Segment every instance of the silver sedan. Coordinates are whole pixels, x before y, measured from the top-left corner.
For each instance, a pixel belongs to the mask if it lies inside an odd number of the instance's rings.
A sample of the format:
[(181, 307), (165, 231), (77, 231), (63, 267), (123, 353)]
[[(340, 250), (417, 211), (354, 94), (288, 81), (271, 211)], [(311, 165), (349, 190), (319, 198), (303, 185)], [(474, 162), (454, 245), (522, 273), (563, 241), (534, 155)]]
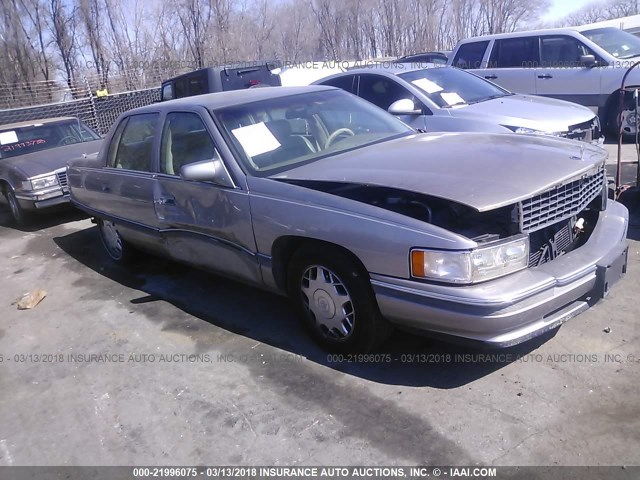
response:
[(75, 161), (68, 170), (73, 204), (95, 216), (104, 248), (115, 261), (124, 261), (143, 249), (289, 296), (312, 335), (326, 348), (342, 351), (368, 351), (381, 343), (394, 326), (502, 346), (516, 344), (555, 327), (585, 309), (608, 291), (626, 270), (628, 213), (624, 206), (607, 199), (604, 169), (605, 152), (600, 148), (558, 138), (474, 133), (419, 134), (377, 107), (339, 89), (326, 87), (281, 87), (204, 95), (147, 106), (127, 112), (115, 123), (99, 156)]
[(511, 132), (525, 134), (558, 136), (596, 144), (604, 142), (599, 119), (589, 108), (569, 102), (537, 96), (514, 94), (472, 73), (452, 67), (430, 66), (410, 63), (390, 66), (374, 64), (367, 68), (354, 69), (318, 80), (314, 84), (335, 86), (355, 94), (392, 113), (414, 128), (431, 132), (446, 131), (470, 131), (500, 133)]

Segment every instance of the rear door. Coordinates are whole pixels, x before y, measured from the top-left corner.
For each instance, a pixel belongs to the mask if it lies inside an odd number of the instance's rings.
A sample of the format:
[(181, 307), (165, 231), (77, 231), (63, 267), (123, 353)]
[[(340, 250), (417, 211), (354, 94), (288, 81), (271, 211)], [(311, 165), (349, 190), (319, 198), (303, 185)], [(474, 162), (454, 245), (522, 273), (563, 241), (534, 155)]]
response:
[(594, 55), (599, 65), (603, 65), (603, 61), (590, 49), (579, 40), (569, 35), (550, 35), (541, 37), (541, 65), (536, 71), (536, 90), (537, 94), (573, 102), (597, 109), (599, 102), (599, 93), (601, 89), (601, 68), (597, 66), (587, 67), (581, 64), (580, 59), (581, 55)]
[(536, 94), (536, 69), (539, 65), (539, 36), (526, 36), (513, 38), (495, 39), (493, 45), (486, 68), (481, 72), (474, 72), (510, 91), (515, 93), (530, 94)]
[(177, 260), (200, 266), (248, 281), (255, 282), (261, 278), (254, 253), (256, 249), (251, 223), (248, 193), (244, 190), (217, 185), (211, 182), (183, 180), (180, 176), (180, 168), (190, 163), (219, 158), (219, 152), (211, 134), (214, 127), (206, 118), (207, 112), (175, 111), (167, 114), (162, 130), (159, 170), (154, 196), (155, 213), (171, 256)]
[(158, 223), (154, 209), (154, 187), (157, 156), (160, 113), (146, 113), (129, 116), (123, 119), (116, 129), (108, 148), (105, 168), (86, 177), (85, 186), (91, 205), (119, 224), (119, 229), (124, 237), (137, 243), (141, 243), (152, 249), (161, 248), (161, 240), (158, 230)]

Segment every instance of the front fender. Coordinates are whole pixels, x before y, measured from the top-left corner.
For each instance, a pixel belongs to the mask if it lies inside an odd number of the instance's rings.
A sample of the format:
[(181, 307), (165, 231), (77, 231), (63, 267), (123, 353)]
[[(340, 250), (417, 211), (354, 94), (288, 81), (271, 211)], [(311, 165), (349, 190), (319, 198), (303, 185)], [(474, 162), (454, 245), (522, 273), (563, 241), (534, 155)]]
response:
[(268, 179), (250, 177), (251, 192), (250, 199), (252, 220), (258, 253), (262, 256), (271, 257), (273, 246), (277, 239), (287, 236), (319, 240), (343, 247), (355, 255), (370, 273), (377, 273), (402, 278), (410, 278), (409, 254), (411, 247), (422, 247), (438, 249), (470, 249), (475, 247), (476, 243), (462, 236), (439, 227), (370, 205), (302, 187)]

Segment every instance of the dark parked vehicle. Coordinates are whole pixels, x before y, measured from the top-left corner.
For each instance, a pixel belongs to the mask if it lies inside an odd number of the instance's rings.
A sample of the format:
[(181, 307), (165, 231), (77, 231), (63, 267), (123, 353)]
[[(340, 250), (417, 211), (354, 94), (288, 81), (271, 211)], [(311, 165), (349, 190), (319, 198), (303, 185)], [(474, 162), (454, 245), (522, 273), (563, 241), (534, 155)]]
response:
[(101, 144), (100, 136), (77, 118), (69, 117), (59, 117), (4, 125), (0, 125), (0, 191), (6, 198), (16, 223), (23, 224), (27, 219), (28, 213), (70, 201), (67, 183), (66, 164), (71, 159), (87, 154), (97, 153)]
[(204, 95), (152, 105), (127, 112), (115, 123), (98, 158), (77, 160), (68, 169), (73, 204), (97, 218), (98, 231), (106, 251), (116, 262), (128, 259), (134, 246), (289, 296), (312, 335), (329, 349), (366, 351), (381, 343), (394, 325), (504, 346), (515, 344), (559, 326), (605, 295), (626, 270), (628, 212), (624, 206), (607, 198), (605, 169), (606, 151), (596, 146), (553, 137), (476, 133), (419, 134), (385, 111), (338, 88), (313, 86), (269, 88)]
[(408, 55), (401, 57), (394, 61), (394, 63), (405, 63), (421, 65), (423, 69), (427, 64), (440, 65), (446, 65), (448, 60), (448, 56), (442, 52), (426, 52), (422, 53), (419, 53)]
[(215, 67), (206, 68), (187, 73), (162, 82), (161, 95), (162, 101), (209, 93), (243, 89), (261, 86), (281, 86), (280, 76), (271, 73), (272, 70), (278, 67), (280, 63), (263, 63), (254, 65)]

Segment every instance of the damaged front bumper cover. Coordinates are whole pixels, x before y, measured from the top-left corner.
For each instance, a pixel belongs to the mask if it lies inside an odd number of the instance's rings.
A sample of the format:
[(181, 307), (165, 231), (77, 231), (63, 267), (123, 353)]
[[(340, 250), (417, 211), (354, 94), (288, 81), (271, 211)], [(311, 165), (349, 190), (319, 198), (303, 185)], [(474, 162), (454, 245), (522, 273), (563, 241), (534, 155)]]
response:
[(381, 313), (393, 323), (402, 327), (479, 342), (497, 347), (505, 347), (517, 344), (553, 329), (582, 312), (608, 293), (610, 288), (626, 273), (628, 245), (626, 239), (628, 224), (628, 210), (622, 205), (610, 200), (606, 210), (600, 213), (598, 222), (587, 242), (583, 246), (548, 263), (481, 284), (466, 286), (437, 285), (371, 274), (371, 280)]

